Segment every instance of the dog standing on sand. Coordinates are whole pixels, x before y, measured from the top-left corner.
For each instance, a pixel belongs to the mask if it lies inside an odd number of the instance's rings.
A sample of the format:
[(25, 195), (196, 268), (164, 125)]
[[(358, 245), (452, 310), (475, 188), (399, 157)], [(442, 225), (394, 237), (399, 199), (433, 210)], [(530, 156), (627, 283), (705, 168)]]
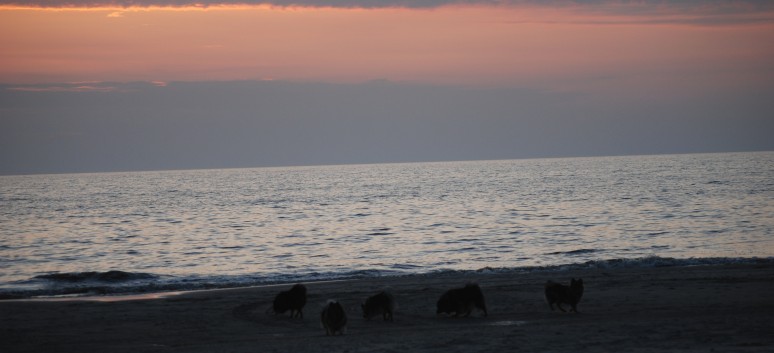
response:
[(448, 290), (440, 298), (437, 303), (437, 314), (444, 313), (454, 313), (455, 317), (462, 315), (464, 317), (468, 317), (474, 308), (478, 308), (484, 312), (484, 316), (488, 316), (484, 296), (478, 284), (467, 284), (465, 287)]
[(583, 295), (584, 290), (583, 279), (577, 279), (572, 278), (569, 286), (553, 282), (549, 280), (545, 285), (545, 298), (552, 311), (554, 310), (553, 304), (556, 303), (558, 308), (563, 312), (567, 312), (562, 306), (563, 302), (571, 306), (570, 312), (577, 312), (577, 305)]
[(307, 288), (302, 284), (296, 284), (289, 290), (280, 292), (275, 298), (272, 307), (268, 310), (273, 310), (274, 314), (281, 314), (289, 310), (292, 318), (297, 316), (303, 319), (303, 314), (302, 310), (306, 303), (307, 299)]
[(381, 292), (370, 297), (361, 305), (363, 312), (363, 317), (368, 320), (377, 315), (382, 315), (384, 321), (393, 321), (393, 313), (396, 307), (396, 303), (392, 294), (386, 291), (381, 291)]
[(327, 336), (331, 336), (336, 335), (337, 332), (342, 335), (346, 332), (347, 317), (343, 307), (341, 304), (334, 300), (329, 300), (328, 302), (321, 312), (321, 325), (325, 330)]

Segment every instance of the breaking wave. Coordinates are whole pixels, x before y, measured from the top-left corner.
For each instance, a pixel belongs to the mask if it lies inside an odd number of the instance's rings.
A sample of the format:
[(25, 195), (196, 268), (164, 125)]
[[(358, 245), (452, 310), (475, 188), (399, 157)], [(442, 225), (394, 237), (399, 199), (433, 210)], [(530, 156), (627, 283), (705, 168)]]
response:
[(54, 273), (35, 276), (34, 278), (62, 282), (82, 282), (86, 281), (109, 282), (118, 282), (135, 280), (157, 278), (154, 275), (146, 273), (135, 273), (113, 270), (114, 271), (100, 272), (93, 272), (59, 273)]

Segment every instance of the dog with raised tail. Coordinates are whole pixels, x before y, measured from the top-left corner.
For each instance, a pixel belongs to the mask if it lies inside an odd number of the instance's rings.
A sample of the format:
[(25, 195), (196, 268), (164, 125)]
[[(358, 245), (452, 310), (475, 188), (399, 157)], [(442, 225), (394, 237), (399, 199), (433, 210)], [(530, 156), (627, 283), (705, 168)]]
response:
[(562, 306), (563, 303), (571, 306), (570, 312), (578, 312), (577, 305), (582, 297), (584, 290), (583, 279), (577, 279), (572, 278), (569, 286), (557, 283), (549, 280), (545, 285), (545, 299), (552, 311), (554, 310), (554, 303), (563, 312), (567, 312)]

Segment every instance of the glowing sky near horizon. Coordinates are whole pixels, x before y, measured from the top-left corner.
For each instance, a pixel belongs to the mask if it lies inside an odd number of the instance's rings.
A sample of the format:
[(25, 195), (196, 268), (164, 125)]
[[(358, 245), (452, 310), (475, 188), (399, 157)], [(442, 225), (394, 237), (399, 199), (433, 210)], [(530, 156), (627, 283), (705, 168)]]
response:
[(354, 82), (374, 80), (463, 85), (516, 85), (557, 89), (587, 87), (620, 89), (619, 85), (660, 86), (671, 80), (677, 89), (689, 90), (716, 84), (749, 86), (771, 81), (774, 50), (774, 12), (737, 10), (727, 15), (712, 7), (643, 6), (611, 3), (605, 6), (454, 5), (426, 8), (281, 7), (265, 5), (223, 5), (207, 7), (88, 7), (42, 8), (0, 4), (0, 82), (22, 84), (89, 81), (195, 81), (260, 80)]

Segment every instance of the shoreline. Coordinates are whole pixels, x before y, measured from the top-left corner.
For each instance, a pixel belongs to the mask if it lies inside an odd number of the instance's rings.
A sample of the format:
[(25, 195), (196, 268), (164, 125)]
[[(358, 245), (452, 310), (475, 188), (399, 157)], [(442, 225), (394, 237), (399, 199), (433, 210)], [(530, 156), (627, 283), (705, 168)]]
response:
[[(73, 277), (86, 273), (93, 277), (103, 273), (120, 272), (126, 276), (141, 275), (151, 278), (149, 282), (132, 286), (124, 286), (121, 282), (63, 281), (56, 289), (0, 290), (0, 302), (12, 300), (85, 300), (120, 301), (122, 296), (127, 299), (148, 297), (152, 298), (183, 294), (190, 292), (236, 289), (290, 285), (296, 283), (310, 283), (336, 281), (367, 280), (377, 280), (381, 278), (395, 278), (433, 276), (466, 276), (477, 273), (512, 274), (535, 273), (557, 273), (580, 270), (604, 270), (673, 267), (708, 266), (748, 264), (774, 264), (774, 256), (766, 257), (732, 257), (677, 258), (653, 256), (636, 258), (623, 258), (588, 260), (584, 262), (539, 266), (501, 267), (487, 267), (476, 269), (444, 269), (421, 273), (388, 273), (383, 275), (381, 270), (360, 270), (338, 274), (333, 273), (329, 274), (309, 276), (306, 281), (302, 276), (294, 280), (284, 279), (269, 279), (252, 283), (245, 283), (236, 276), (234, 282), (211, 282), (204, 280), (197, 283), (176, 284), (172, 282), (154, 282), (161, 276), (145, 273), (135, 273), (111, 270), (106, 272), (58, 273), (52, 274)], [(374, 273), (374, 275), (363, 275), (363, 273)]]
[[(774, 349), (774, 302), (769, 299), (774, 289), (774, 261), (763, 261), (759, 263), (691, 266), (568, 269), (554, 272), (470, 272), (312, 282), (307, 282), (308, 296), (303, 319), (265, 313), (277, 293), (291, 286), (287, 284), (181, 292), (171, 296), (128, 300), (38, 299), (0, 301), (0, 342), (6, 352), (72, 352), (95, 351), (128, 352), (294, 351), (407, 352), (492, 351), (565, 352), (590, 351), (709, 351), (754, 352)], [(481, 285), (489, 310), (487, 317), (476, 311), (467, 319), (435, 315), (435, 304), (442, 292), (472, 281)], [(542, 288), (547, 279), (569, 284), (569, 278), (584, 278), (585, 292), (578, 306), (579, 314), (552, 312), (544, 301)], [(398, 303), (394, 322), (362, 319), (359, 305), (367, 297), (384, 288), (390, 288)], [(319, 311), (327, 299), (338, 299), (344, 306), (349, 318), (347, 335), (328, 338), (320, 327)]]
[[(270, 288), (278, 288), (277, 291), (283, 290), (284, 288), (292, 285), (294, 283), (280, 283), (276, 284), (271, 284), (235, 287), (171, 291), (163, 291), (144, 293), (139, 293), (108, 295), (89, 295), (81, 296), (77, 295), (47, 296), (13, 299), (0, 299), (0, 303), (5, 302), (57, 302), (80, 301), (103, 302), (113, 302), (142, 300), (165, 299), (172, 297), (189, 295), (206, 294), (215, 294), (218, 292), (252, 290), (266, 290)], [(351, 281), (355, 279), (347, 279), (337, 280), (325, 280), (303, 283), (308, 284)]]

